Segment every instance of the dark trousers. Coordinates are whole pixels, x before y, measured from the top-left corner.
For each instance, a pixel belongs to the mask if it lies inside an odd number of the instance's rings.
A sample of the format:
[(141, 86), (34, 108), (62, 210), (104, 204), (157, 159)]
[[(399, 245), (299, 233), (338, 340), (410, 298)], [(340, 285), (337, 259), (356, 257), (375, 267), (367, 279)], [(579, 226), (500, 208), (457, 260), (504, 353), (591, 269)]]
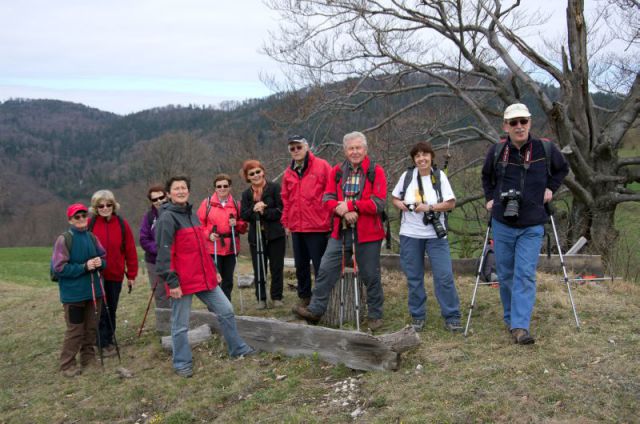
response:
[(123, 282), (104, 280), (104, 288), (106, 299), (106, 306), (103, 302), (99, 326), (99, 333), (97, 339), (98, 346), (106, 347), (115, 344), (113, 340), (116, 327), (116, 312)]
[[(93, 300), (89, 299), (81, 302), (69, 303), (63, 304), (66, 327), (60, 358), (60, 369), (64, 370), (76, 365), (76, 356), (80, 351), (80, 362), (82, 366), (86, 365), (95, 358), (94, 343), (96, 339), (97, 320)], [(101, 304), (101, 299), (96, 299), (98, 311), (100, 310)]]
[(261, 262), (264, 257), (264, 266), (259, 266), (256, 245), (250, 244), (251, 253), (255, 279), (256, 283), (256, 298), (263, 301), (267, 299), (266, 292), (266, 269), (271, 273), (271, 283), (270, 294), (272, 300), (282, 300), (283, 294), (283, 273), (286, 242), (285, 236), (276, 239), (263, 242), (263, 255), (261, 255)]
[(236, 264), (236, 259), (235, 255), (232, 254), (228, 255), (217, 255), (217, 263), (215, 259), (215, 255), (211, 255), (214, 261), (217, 271), (220, 275), (222, 280), (220, 285), (226, 297), (231, 301), (231, 294), (233, 287), (233, 280), (234, 272)]
[(314, 268), (314, 275), (316, 278), (320, 268), (321, 260), (327, 246), (328, 238), (329, 234), (325, 232), (291, 232), (293, 252), (296, 270), (297, 286), (298, 297), (302, 299), (307, 299), (311, 297), (311, 286), (312, 288), (310, 263), (312, 263)]

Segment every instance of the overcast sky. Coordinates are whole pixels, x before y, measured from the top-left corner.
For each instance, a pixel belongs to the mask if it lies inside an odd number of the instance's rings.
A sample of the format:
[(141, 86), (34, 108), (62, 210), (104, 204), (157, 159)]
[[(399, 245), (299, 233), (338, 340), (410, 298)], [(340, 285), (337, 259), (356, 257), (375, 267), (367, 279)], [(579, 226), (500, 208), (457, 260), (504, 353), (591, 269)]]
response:
[[(268, 30), (277, 28), (277, 17), (259, 0), (3, 0), (0, 4), (0, 102), (12, 98), (50, 98), (78, 102), (104, 110), (125, 114), (153, 107), (174, 104), (218, 105), (221, 101), (263, 97), (272, 93), (259, 77), (264, 74), (281, 75), (280, 66), (258, 51), (268, 39)], [(552, 21), (563, 26), (564, 6), (560, 0), (525, 0), (550, 11), (558, 11)]]

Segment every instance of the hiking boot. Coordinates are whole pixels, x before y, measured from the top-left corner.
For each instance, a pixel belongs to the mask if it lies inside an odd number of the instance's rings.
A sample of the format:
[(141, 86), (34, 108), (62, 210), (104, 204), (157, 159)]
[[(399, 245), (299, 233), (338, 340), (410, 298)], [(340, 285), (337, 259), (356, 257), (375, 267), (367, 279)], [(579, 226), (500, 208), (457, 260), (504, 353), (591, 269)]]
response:
[(64, 376), (68, 378), (72, 378), (77, 376), (81, 374), (82, 370), (73, 364), (72, 366), (62, 370), (61, 371), (63, 375)]
[(463, 330), (463, 327), (460, 321), (461, 320), (452, 320), (445, 323), (445, 329), (453, 333), (460, 332)]
[(183, 369), (179, 369), (181, 370), (176, 369), (175, 371), (176, 375), (177, 375), (184, 378), (191, 378), (193, 375), (193, 369), (191, 368), (187, 368)]
[(320, 320), (322, 316), (317, 316), (312, 313), (307, 307), (301, 305), (297, 305), (292, 308), (292, 312), (299, 317), (303, 319), (312, 324), (317, 324)]
[(299, 305), (305, 306), (305, 307), (309, 306), (311, 299), (310, 297), (306, 298), (300, 298)]
[(277, 308), (282, 307), (284, 306), (284, 302), (281, 300), (273, 300), (272, 303), (273, 307)]
[(266, 301), (258, 301), (258, 305), (257, 305), (256, 309), (261, 310), (267, 309), (267, 305)]
[(368, 319), (368, 327), (371, 331), (375, 331), (379, 329), (383, 326), (383, 320), (381, 319)]
[(246, 357), (254, 356), (258, 354), (259, 353), (258, 350), (251, 348), (251, 350), (247, 352), (240, 355), (235, 356), (232, 358), (240, 360)]
[(423, 319), (416, 319), (414, 318), (411, 325), (416, 332), (420, 332), (424, 330), (425, 322), (425, 320)]
[(102, 352), (103, 357), (111, 357), (117, 355), (117, 351), (114, 345), (109, 345), (105, 347), (103, 347)]
[(520, 328), (515, 328), (511, 330), (511, 334), (515, 344), (525, 345), (534, 344), (536, 340), (530, 335), (528, 330)]

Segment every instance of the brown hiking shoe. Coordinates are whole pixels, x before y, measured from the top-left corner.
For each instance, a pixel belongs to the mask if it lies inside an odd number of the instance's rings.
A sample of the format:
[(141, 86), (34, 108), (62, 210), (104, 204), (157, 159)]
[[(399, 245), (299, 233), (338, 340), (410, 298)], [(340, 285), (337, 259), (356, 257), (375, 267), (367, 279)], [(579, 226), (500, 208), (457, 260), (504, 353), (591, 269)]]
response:
[(305, 306), (305, 307), (309, 306), (311, 299), (312, 298), (300, 298), (299, 305)]
[(302, 305), (296, 305), (292, 308), (292, 312), (299, 317), (306, 320), (310, 323), (315, 324), (319, 322), (322, 316), (317, 316), (312, 313), (308, 308)]
[(109, 357), (111, 357), (117, 355), (117, 351), (114, 345), (108, 345), (108, 346), (102, 348), (104, 358)]
[(368, 328), (373, 331), (380, 329), (383, 325), (383, 320), (381, 319), (368, 319)]
[(536, 340), (530, 335), (528, 330), (520, 328), (516, 328), (511, 330), (511, 334), (515, 344), (525, 345), (534, 344)]
[(82, 373), (81, 369), (74, 365), (65, 369), (61, 370), (63, 376), (70, 378), (76, 377)]

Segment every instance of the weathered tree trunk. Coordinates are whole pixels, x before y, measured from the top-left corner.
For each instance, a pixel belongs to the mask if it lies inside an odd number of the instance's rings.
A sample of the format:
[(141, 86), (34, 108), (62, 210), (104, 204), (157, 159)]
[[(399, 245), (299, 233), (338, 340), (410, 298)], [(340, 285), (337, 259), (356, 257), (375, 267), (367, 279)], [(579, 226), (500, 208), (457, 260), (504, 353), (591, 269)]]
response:
[[(362, 332), (338, 330), (324, 327), (285, 322), (273, 319), (245, 316), (236, 316), (237, 327), (240, 335), (251, 346), (262, 351), (280, 353), (294, 357), (299, 356), (318, 357), (327, 362), (334, 364), (342, 363), (351, 369), (366, 370), (397, 370), (400, 363), (400, 354), (416, 347), (420, 344), (420, 338), (412, 327), (407, 327), (395, 333), (377, 337)], [(220, 334), (220, 327), (216, 315), (207, 311), (191, 311), (190, 328), (206, 323)], [(161, 320), (157, 327), (168, 329), (170, 325), (171, 309), (158, 309)]]

